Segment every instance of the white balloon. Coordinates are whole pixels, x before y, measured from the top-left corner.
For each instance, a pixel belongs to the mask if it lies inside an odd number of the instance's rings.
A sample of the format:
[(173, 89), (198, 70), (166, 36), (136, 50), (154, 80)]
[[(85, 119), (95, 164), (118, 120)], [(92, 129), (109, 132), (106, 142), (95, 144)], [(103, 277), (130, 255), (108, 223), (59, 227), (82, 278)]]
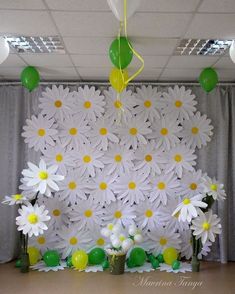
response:
[[(109, 6), (113, 13), (119, 21), (124, 21), (124, 0), (107, 0)], [(142, 0), (127, 0), (127, 18), (130, 18), (136, 11), (140, 5), (141, 1)]]
[(229, 51), (231, 60), (235, 63), (235, 41), (233, 41), (230, 47), (230, 50)]
[(6, 38), (0, 37), (0, 64), (4, 62), (7, 58), (9, 54), (9, 46), (8, 42), (4, 39)]

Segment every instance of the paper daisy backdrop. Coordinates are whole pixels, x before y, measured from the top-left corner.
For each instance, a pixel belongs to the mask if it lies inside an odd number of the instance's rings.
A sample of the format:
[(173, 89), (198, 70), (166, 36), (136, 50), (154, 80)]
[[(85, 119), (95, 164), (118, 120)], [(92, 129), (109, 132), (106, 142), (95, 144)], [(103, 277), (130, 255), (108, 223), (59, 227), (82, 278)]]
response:
[[(205, 146), (211, 139), (213, 129), (210, 119), (196, 110), (196, 99), (190, 90), (176, 86), (163, 93), (150, 86), (136, 89), (136, 93), (124, 89), (118, 101), (116, 92), (111, 88), (102, 93), (93, 87), (80, 87), (77, 92), (70, 92), (68, 88), (52, 86), (45, 91), (39, 101), (40, 114), (27, 120), (22, 134), (28, 147), (41, 153), (41, 158), (49, 165), (57, 165), (59, 174), (64, 175), (64, 179), (56, 185), (51, 182), (51, 189), (47, 190), (46, 196), (39, 198), (51, 217), (48, 223), (49, 230), (38, 236), (30, 238), (30, 244), (39, 248), (42, 254), (46, 249), (58, 249), (64, 259), (77, 249), (88, 250), (96, 246), (104, 247), (107, 241), (100, 233), (101, 228), (110, 223), (117, 223), (126, 226), (134, 223), (143, 230), (145, 248), (157, 254), (172, 246), (180, 251), (187, 258), (192, 257), (192, 249), (190, 245), (191, 232), (187, 223), (178, 221), (180, 208), (191, 199), (192, 205), (187, 206), (188, 211), (194, 213), (194, 206), (202, 207), (196, 196), (207, 186), (218, 185), (199, 170), (195, 170), (196, 160), (195, 149)], [(29, 189), (23, 178), (21, 187), (22, 192), (21, 199), (15, 195), (5, 200), (11, 203), (15, 203), (29, 196)], [(33, 171), (24, 175), (30, 178), (38, 170), (32, 164), (28, 167)], [(203, 240), (213, 241), (213, 233), (208, 240), (206, 232), (202, 234)], [(202, 250), (201, 255), (208, 253), (211, 243), (207, 242), (207, 248)], [(223, 198), (223, 190), (219, 185), (218, 197)], [(178, 204), (180, 205), (175, 216), (171, 216)], [(194, 226), (196, 231), (201, 224), (195, 221)], [(37, 181), (32, 179), (29, 185), (37, 185)], [(40, 187), (43, 194), (46, 187)], [(200, 222), (205, 222), (203, 214)], [(45, 211), (43, 217), (47, 218)], [(53, 174), (54, 170), (48, 171)], [(189, 212), (188, 218), (192, 217)]]

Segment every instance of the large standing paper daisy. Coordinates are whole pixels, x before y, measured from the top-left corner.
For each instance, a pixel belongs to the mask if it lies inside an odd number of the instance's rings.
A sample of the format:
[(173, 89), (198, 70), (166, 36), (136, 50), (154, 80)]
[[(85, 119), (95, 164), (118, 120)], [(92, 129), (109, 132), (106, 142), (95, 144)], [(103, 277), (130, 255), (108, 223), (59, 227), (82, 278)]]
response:
[(78, 228), (92, 229), (97, 225), (101, 225), (102, 215), (103, 215), (103, 211), (102, 207), (98, 204), (95, 204), (90, 197), (89, 198), (85, 200), (81, 200), (77, 202), (77, 205), (73, 206), (73, 210), (70, 215), (70, 217), (71, 221), (75, 222)]
[(151, 141), (150, 143), (145, 146), (140, 146), (135, 152), (135, 156), (136, 162), (135, 169), (142, 173), (147, 177), (151, 174), (152, 175), (161, 174), (161, 169), (163, 162), (164, 164), (163, 155), (163, 148), (159, 147), (154, 141)]
[(198, 194), (203, 193), (203, 177), (202, 172), (201, 170), (197, 170), (199, 171), (188, 172), (184, 174), (180, 181), (180, 195), (184, 196), (188, 196), (190, 197)]
[(212, 179), (206, 175), (207, 176), (204, 176), (202, 180), (203, 180), (203, 192), (208, 195), (213, 197), (214, 200), (223, 200), (226, 198), (226, 194), (224, 189), (224, 185), (220, 183), (214, 178)]
[(103, 159), (102, 160), (106, 167), (105, 166), (108, 175), (113, 174), (115, 174), (120, 175), (126, 172), (129, 172), (134, 166), (133, 162), (134, 158), (134, 154), (132, 150), (129, 149), (125, 146), (121, 146), (118, 144), (112, 144), (104, 155)]
[(61, 182), (60, 187), (59, 197), (63, 200), (65, 200), (71, 204), (73, 206), (80, 199), (87, 199), (86, 194), (85, 194), (87, 190), (87, 181), (85, 177), (81, 176), (78, 170), (76, 169), (70, 169), (67, 174), (63, 182)]
[(178, 119), (181, 121), (185, 119), (189, 119), (193, 114), (196, 110), (195, 104), (196, 106), (197, 102), (193, 99), (195, 99), (195, 95), (191, 94), (191, 90), (190, 89), (186, 90), (184, 86), (181, 87), (175, 86), (174, 89), (170, 88), (168, 88), (168, 92), (163, 93), (163, 94), (166, 104), (163, 110), (164, 115), (165, 114), (170, 114), (174, 119)]
[(2, 202), (3, 204), (7, 204), (11, 206), (14, 205), (20, 204), (24, 204), (28, 203), (29, 199), (27, 199), (25, 195), (21, 194), (14, 194), (10, 196), (5, 195), (4, 200)]
[(101, 171), (103, 172), (98, 173), (96, 177), (91, 179), (88, 185), (90, 192), (90, 197), (93, 199), (94, 203), (100, 203), (100, 205), (110, 204), (111, 202), (116, 201), (116, 198), (114, 192), (114, 183), (117, 177), (118, 176), (112, 175), (107, 175), (107, 174), (106, 170)]
[(115, 224), (117, 223), (122, 225), (124, 226), (128, 226), (132, 224), (133, 224), (135, 217), (136, 217), (135, 208), (134, 206), (131, 206), (127, 203), (124, 204), (122, 201), (118, 200), (117, 201), (105, 206), (103, 219), (106, 225), (107, 224), (111, 223)]
[(192, 150), (187, 146), (184, 144), (180, 144), (167, 151), (165, 157), (166, 167), (165, 172), (168, 173), (172, 171), (176, 173), (179, 178), (181, 178), (184, 171), (192, 171), (194, 170), (193, 166), (196, 165), (195, 159), (198, 157), (194, 154), (194, 150)]
[(124, 145), (128, 148), (132, 147), (132, 148), (136, 150), (138, 146), (142, 144), (146, 145), (147, 141), (145, 137), (147, 134), (151, 133), (150, 124), (150, 122), (144, 122), (140, 119), (136, 118), (131, 118), (133, 119), (127, 119), (126, 123), (125, 123), (119, 128), (118, 132), (120, 135), (121, 140), (119, 144)]
[(157, 91), (157, 87), (153, 87), (149, 85), (150, 86), (142, 86), (141, 88), (137, 88), (137, 92), (136, 96), (138, 105), (134, 110), (134, 112), (137, 116), (142, 118), (145, 121), (149, 120), (153, 122), (155, 118), (160, 118), (160, 112), (163, 106), (164, 106), (164, 102), (162, 98), (162, 93)]
[(90, 126), (88, 126), (88, 121), (82, 119), (77, 116), (73, 117), (65, 120), (64, 122), (60, 123), (60, 129), (59, 136), (61, 140), (63, 146), (68, 146), (68, 148), (73, 149), (71, 148), (78, 149), (85, 144), (89, 143), (89, 140), (87, 139), (88, 133), (89, 129), (90, 131)]
[(39, 98), (40, 103), (38, 107), (42, 109), (42, 114), (48, 116), (46, 117), (51, 118), (53, 117), (59, 120), (63, 121), (63, 119), (68, 117), (72, 115), (74, 113), (75, 103), (74, 105), (75, 99), (74, 101), (73, 93), (70, 93), (68, 87), (64, 89), (62, 85), (61, 84), (58, 88), (54, 85), (53, 85), (51, 90), (48, 86), (45, 92), (42, 92), (42, 96), (43, 97)]
[(210, 125), (211, 121), (209, 118), (208, 120), (206, 115), (201, 115), (198, 111), (194, 116), (190, 117), (190, 120), (184, 121), (182, 123), (183, 130), (181, 131), (180, 136), (181, 138), (182, 136), (182, 142), (186, 143), (187, 144), (193, 148), (193, 149), (197, 147), (200, 148), (203, 146), (207, 145), (207, 142), (211, 141), (211, 137), (213, 134), (212, 129), (213, 131), (213, 127), (214, 126)]
[(76, 111), (78, 115), (82, 119), (86, 119), (94, 122), (97, 118), (101, 117), (104, 112), (104, 108), (105, 104), (104, 97), (101, 93), (100, 90), (95, 90), (94, 86), (90, 87), (90, 88), (86, 85), (84, 88), (80, 87), (78, 88), (78, 92), (74, 92), (75, 97), (77, 106)]
[(103, 153), (93, 148), (89, 145), (87, 145), (83, 147), (77, 152), (77, 162), (78, 170), (81, 175), (84, 175), (94, 177), (98, 168), (102, 168), (105, 166), (104, 165), (101, 160)]
[(63, 227), (61, 230), (57, 231), (59, 239), (56, 248), (59, 249), (62, 255), (62, 259), (64, 259), (73, 253), (74, 251), (82, 249), (85, 250), (89, 247), (89, 243), (90, 243), (92, 239), (87, 230), (82, 229), (78, 229), (77, 225), (71, 225), (68, 227)]
[(33, 237), (29, 239), (29, 246), (35, 247), (39, 249), (41, 253), (42, 254), (48, 250), (52, 250), (54, 249), (58, 238), (57, 239), (56, 232), (51, 228), (53, 227), (49, 227), (49, 229), (43, 233), (43, 234), (36, 237), (37, 236), (33, 236)]
[(174, 197), (179, 190), (180, 184), (173, 172), (171, 172), (167, 174), (163, 173), (160, 175), (152, 178), (151, 182), (151, 186), (152, 188), (150, 192), (150, 201), (156, 201), (156, 202), (158, 206), (161, 202), (165, 206), (168, 202), (169, 197), (170, 199), (174, 198)]
[(150, 189), (150, 186), (148, 181), (145, 176), (137, 172), (130, 172), (132, 173), (127, 173), (122, 175), (117, 181), (114, 185), (114, 189), (116, 193), (118, 193), (117, 199), (123, 199), (123, 203), (129, 202), (131, 206), (132, 204), (137, 203), (137, 205), (140, 201), (144, 201), (146, 198), (146, 196)]
[(115, 129), (111, 121), (103, 118), (98, 120), (92, 125), (92, 129), (89, 133), (89, 138), (91, 142), (92, 147), (97, 149), (106, 151), (108, 147), (109, 142), (117, 143), (119, 142), (119, 138), (113, 133), (115, 133)]
[(146, 137), (150, 139), (155, 139), (158, 144), (168, 150), (172, 147), (173, 147), (180, 142), (179, 137), (178, 139), (179, 133), (182, 128), (183, 127), (179, 126), (179, 121), (168, 115), (164, 117), (162, 117), (159, 119), (155, 119), (155, 121), (152, 125), (152, 133), (151, 133)]
[(23, 127), (24, 133), (23, 131), (22, 135), (25, 139), (23, 140), (28, 144), (29, 148), (34, 148), (35, 151), (39, 151), (38, 150), (42, 151), (45, 149), (46, 145), (49, 145), (54, 146), (55, 144), (54, 140), (56, 139), (57, 132), (56, 128), (54, 124), (54, 120), (53, 118), (49, 119), (40, 115), (37, 117), (33, 115), (31, 118), (26, 120), (27, 125)]

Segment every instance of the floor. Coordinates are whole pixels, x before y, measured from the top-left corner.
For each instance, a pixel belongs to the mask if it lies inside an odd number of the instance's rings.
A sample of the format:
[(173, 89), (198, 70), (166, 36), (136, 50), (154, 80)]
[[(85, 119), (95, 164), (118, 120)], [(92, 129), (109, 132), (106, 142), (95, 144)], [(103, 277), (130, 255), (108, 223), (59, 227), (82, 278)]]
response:
[(157, 271), (149, 273), (138, 274), (136, 273), (127, 273), (123, 275), (117, 276), (110, 275), (108, 272), (90, 273), (79, 272), (67, 269), (67, 270), (56, 272), (42, 273), (35, 271), (25, 274), (21, 274), (18, 269), (14, 268), (14, 263), (0, 265), (0, 294), (79, 294), (131, 294), (148, 293), (171, 294), (186, 294), (190, 293), (199, 294), (235, 294), (235, 262), (223, 265), (215, 262), (203, 262), (200, 273), (175, 274)]

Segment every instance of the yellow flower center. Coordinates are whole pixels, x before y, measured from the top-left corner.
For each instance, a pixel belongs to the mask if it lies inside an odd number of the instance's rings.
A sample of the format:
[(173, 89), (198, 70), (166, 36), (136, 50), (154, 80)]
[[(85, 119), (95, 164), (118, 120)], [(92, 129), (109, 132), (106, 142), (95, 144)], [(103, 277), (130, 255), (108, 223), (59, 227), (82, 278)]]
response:
[(91, 157), (89, 155), (85, 155), (83, 158), (83, 162), (86, 163), (90, 163), (91, 161)]
[(38, 135), (41, 137), (45, 136), (46, 132), (45, 129), (41, 128), (42, 129), (38, 129)]
[(75, 237), (71, 237), (69, 242), (71, 246), (72, 245), (76, 245), (78, 242), (77, 238)]
[(164, 190), (166, 186), (164, 182), (160, 182), (157, 184), (157, 188), (160, 190)]
[(122, 212), (118, 210), (114, 213), (114, 217), (118, 219), (122, 217)]
[(195, 183), (191, 183), (189, 187), (190, 187), (191, 190), (196, 190), (197, 188), (197, 184)]
[(167, 239), (162, 237), (163, 238), (160, 238), (159, 242), (161, 246), (163, 246), (167, 244), (168, 240)]
[(15, 194), (13, 197), (15, 201), (20, 200), (24, 197), (20, 194)]
[(146, 108), (150, 108), (152, 106), (152, 102), (150, 100), (146, 100), (144, 103), (144, 105)]
[(118, 154), (115, 156), (115, 161), (117, 162), (121, 162), (122, 160), (122, 156)]
[(62, 103), (61, 100), (56, 100), (54, 103), (55, 107), (57, 108), (61, 108), (62, 107)]
[(122, 102), (120, 100), (116, 100), (114, 103), (115, 108), (116, 108), (120, 109), (122, 106)]
[(211, 226), (208, 222), (204, 222), (202, 227), (204, 227), (202, 228), (206, 231), (210, 230)]
[(72, 128), (69, 130), (69, 134), (73, 136), (75, 136), (77, 133), (77, 129), (76, 128)]
[(91, 108), (92, 104), (90, 101), (85, 101), (84, 104), (84, 108), (88, 109)]
[(190, 204), (191, 202), (189, 198), (186, 198), (183, 200), (183, 204), (186, 205)]
[(182, 160), (182, 156), (180, 154), (176, 154), (174, 158), (175, 161), (177, 162), (181, 162)]
[(131, 128), (129, 131), (130, 134), (134, 136), (135, 135), (137, 134), (138, 130), (135, 128)]
[(197, 127), (193, 127), (191, 130), (192, 134), (196, 134), (194, 135), (198, 134), (199, 130)]
[(168, 129), (166, 128), (162, 128), (160, 132), (162, 136), (163, 135), (164, 136), (168, 134)]
[(61, 211), (59, 209), (55, 209), (54, 211), (53, 209), (53, 215), (57, 217), (61, 215)]
[(149, 154), (145, 156), (145, 161), (147, 162), (151, 162), (152, 160), (152, 156)]
[(125, 236), (121, 235), (120, 237), (119, 235), (119, 240), (122, 242), (126, 239)]
[(110, 230), (112, 230), (114, 226), (113, 224), (108, 224), (107, 228)]
[(63, 155), (61, 154), (57, 154), (55, 159), (56, 159), (57, 162), (62, 162), (63, 160)]
[(212, 191), (217, 191), (217, 187), (218, 188), (216, 184), (212, 184), (211, 183), (210, 188)]
[(96, 242), (97, 246), (103, 246), (105, 244), (105, 240), (103, 238), (99, 238), (99, 240), (98, 238)]
[(38, 175), (41, 180), (47, 180), (48, 178), (48, 173), (45, 171), (40, 171)]
[(102, 190), (106, 190), (107, 188), (107, 184), (105, 182), (101, 182), (99, 186), (100, 189)]
[(102, 135), (106, 135), (107, 133), (107, 129), (105, 128), (101, 128), (99, 132), (101, 136)]
[(145, 216), (149, 218), (150, 218), (154, 215), (153, 214), (152, 210), (148, 209), (145, 211)]
[(136, 184), (133, 182), (129, 182), (128, 187), (130, 188), (128, 189), (134, 190), (136, 188)]
[(75, 190), (77, 186), (77, 185), (74, 181), (70, 181), (72, 182), (69, 182), (68, 187), (70, 190)]
[(38, 216), (34, 213), (30, 213), (32, 214), (29, 214), (27, 218), (30, 224), (34, 224), (38, 223)]
[(175, 106), (178, 108), (180, 108), (182, 105), (183, 104), (182, 101), (178, 100), (176, 101), (175, 102)]
[(89, 209), (85, 211), (84, 214), (87, 218), (90, 218), (93, 214), (92, 210)]
[(45, 237), (41, 236), (37, 238), (37, 240), (38, 244), (42, 245), (45, 244), (46, 240)]

